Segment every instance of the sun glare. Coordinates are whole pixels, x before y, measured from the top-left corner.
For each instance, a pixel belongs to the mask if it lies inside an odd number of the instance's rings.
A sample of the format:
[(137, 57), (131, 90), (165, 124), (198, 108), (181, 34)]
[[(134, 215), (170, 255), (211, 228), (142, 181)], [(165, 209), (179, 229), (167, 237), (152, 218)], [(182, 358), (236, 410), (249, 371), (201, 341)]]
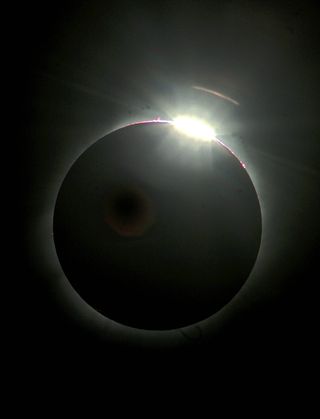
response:
[(204, 121), (194, 117), (184, 116), (179, 116), (173, 120), (173, 126), (180, 132), (189, 137), (191, 137), (197, 140), (204, 141), (211, 141), (215, 138), (216, 134), (214, 128)]

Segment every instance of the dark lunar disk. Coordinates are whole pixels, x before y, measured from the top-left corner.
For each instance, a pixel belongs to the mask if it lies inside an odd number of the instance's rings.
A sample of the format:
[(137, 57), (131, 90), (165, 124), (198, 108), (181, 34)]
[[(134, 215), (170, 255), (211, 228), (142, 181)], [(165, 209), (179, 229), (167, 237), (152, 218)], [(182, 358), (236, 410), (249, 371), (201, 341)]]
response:
[(151, 122), (127, 126), (107, 135), (87, 149), (74, 163), (64, 179), (57, 198), (54, 216), (54, 239), (58, 257), (66, 276), (74, 288), (85, 301), (105, 316), (120, 323), (138, 328), (163, 330), (186, 326), (211, 316), (231, 300), (245, 282), (253, 267), (259, 250), (261, 235), (261, 213), (257, 194), (248, 174), (239, 161), (228, 149), (218, 142), (200, 142), (178, 133), (170, 123)]

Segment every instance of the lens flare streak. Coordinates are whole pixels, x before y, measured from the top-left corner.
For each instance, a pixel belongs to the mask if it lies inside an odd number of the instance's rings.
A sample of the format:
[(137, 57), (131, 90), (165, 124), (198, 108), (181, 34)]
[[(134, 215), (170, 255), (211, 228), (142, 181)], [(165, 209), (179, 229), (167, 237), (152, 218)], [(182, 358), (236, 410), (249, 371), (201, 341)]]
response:
[(200, 91), (210, 94), (214, 95), (220, 98), (228, 101), (232, 103), (237, 106), (241, 105), (240, 104), (240, 103), (233, 99), (216, 91), (199, 86), (192, 86), (192, 88), (193, 88)]

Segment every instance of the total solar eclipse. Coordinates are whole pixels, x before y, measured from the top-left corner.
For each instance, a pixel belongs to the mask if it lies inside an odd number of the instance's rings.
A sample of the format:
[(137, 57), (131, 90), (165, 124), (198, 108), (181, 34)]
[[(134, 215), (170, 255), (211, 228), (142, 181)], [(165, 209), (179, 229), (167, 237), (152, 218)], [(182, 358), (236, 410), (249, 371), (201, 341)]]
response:
[(185, 134), (180, 123), (175, 124), (168, 121), (150, 121), (125, 126), (107, 135), (88, 148), (74, 163), (65, 177), (57, 197), (54, 215), (54, 240), (61, 267), (74, 289), (89, 305), (108, 318), (125, 325), (141, 329), (164, 330), (182, 327), (204, 320), (218, 311), (234, 297), (245, 282), (253, 267), (259, 250), (261, 235), (261, 212), (256, 190), (244, 166), (234, 154), (217, 139)]

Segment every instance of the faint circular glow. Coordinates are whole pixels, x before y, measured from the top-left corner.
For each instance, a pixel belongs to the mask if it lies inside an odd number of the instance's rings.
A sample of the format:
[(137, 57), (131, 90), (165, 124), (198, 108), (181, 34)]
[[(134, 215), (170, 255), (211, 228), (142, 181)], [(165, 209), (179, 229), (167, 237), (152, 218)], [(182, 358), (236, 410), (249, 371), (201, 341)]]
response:
[(200, 141), (211, 141), (215, 138), (216, 134), (214, 128), (204, 121), (195, 117), (189, 116), (179, 116), (173, 119), (173, 124), (176, 129), (181, 133), (187, 136)]

